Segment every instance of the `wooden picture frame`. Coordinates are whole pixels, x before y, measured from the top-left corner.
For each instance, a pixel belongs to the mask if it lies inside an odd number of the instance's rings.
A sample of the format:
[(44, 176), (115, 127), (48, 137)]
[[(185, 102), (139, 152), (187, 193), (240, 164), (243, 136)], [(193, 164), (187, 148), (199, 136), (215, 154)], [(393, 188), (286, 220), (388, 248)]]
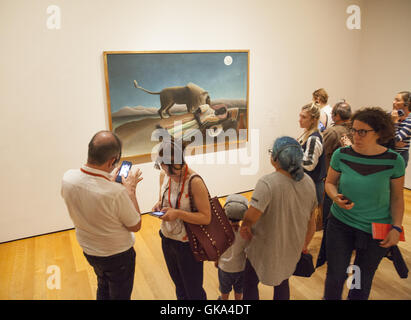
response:
[[(204, 135), (204, 142), (190, 144), (191, 152), (200, 153), (221, 150), (221, 141), (220, 137), (224, 138), (224, 150), (241, 147), (248, 139), (249, 50), (219, 50), (217, 51), (104, 51), (104, 62), (109, 129), (118, 135), (123, 144), (123, 159), (137, 163), (152, 162), (151, 155), (153, 148), (159, 141), (153, 140), (152, 133), (159, 126), (167, 129), (170, 134), (185, 139), (196, 130), (200, 130)], [(227, 129), (235, 130), (237, 134), (236, 142), (223, 136)]]

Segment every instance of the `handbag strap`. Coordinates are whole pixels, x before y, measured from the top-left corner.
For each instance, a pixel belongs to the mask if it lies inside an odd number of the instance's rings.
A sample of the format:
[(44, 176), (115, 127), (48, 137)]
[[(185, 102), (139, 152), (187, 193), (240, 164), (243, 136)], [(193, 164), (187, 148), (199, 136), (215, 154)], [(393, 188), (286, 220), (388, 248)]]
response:
[(191, 187), (191, 182), (193, 178), (198, 177), (202, 180), (207, 190), (209, 200), (211, 201), (211, 197), (207, 187), (204, 182), (204, 181), (200, 175), (196, 174), (194, 174), (189, 178), (188, 185), (188, 192), (190, 200), (190, 205), (192, 212), (194, 212), (198, 209), (195, 206), (192, 192)]

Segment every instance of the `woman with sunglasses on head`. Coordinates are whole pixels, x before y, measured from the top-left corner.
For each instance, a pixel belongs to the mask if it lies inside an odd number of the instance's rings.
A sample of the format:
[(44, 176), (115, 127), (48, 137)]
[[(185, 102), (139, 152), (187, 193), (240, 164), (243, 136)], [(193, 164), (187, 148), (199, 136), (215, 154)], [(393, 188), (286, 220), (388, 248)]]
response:
[[(184, 147), (181, 141), (174, 141), (171, 136), (161, 143), (155, 167), (162, 170), (160, 177), (160, 194), (159, 201), (151, 210), (165, 212), (160, 218), (162, 220), (160, 234), (162, 241), (162, 249), (169, 273), (176, 287), (176, 295), (178, 300), (206, 300), (206, 294), (203, 288), (203, 262), (198, 262), (192, 253), (184, 223), (208, 225), (211, 220), (211, 213), (207, 188), (201, 178), (195, 177), (196, 173), (186, 165), (184, 158)], [(189, 186), (190, 182), (192, 196), (197, 212), (192, 212), (189, 194)]]
[[(341, 148), (335, 151), (332, 157), (325, 185), (326, 192), (334, 202), (331, 208), (331, 215), (327, 224), (326, 252), (328, 264), (325, 285), (324, 300), (337, 300), (341, 298), (344, 283), (347, 278), (347, 271), (352, 253), (356, 250), (356, 255), (354, 263), (360, 269), (360, 283), (350, 287), (348, 298), (354, 300), (368, 300), (374, 275), (382, 258), (386, 255), (388, 248), (397, 244), (400, 236), (404, 208), (403, 191), (405, 167), (403, 158), (397, 153), (381, 145), (393, 138), (394, 134), (394, 127), (389, 114), (379, 108), (365, 108), (353, 113), (351, 131), (354, 141), (353, 145)], [(380, 223), (391, 224), (392, 228), (384, 240), (380, 241), (372, 239), (372, 223)]]

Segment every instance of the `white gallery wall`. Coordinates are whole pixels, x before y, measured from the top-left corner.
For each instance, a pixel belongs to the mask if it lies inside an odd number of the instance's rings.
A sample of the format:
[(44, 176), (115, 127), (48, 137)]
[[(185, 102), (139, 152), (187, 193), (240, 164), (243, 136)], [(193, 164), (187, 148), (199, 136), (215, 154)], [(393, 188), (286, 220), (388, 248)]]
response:
[[(298, 114), (302, 105), (310, 101), (312, 92), (321, 86), (328, 90), (331, 105), (344, 96), (355, 107), (360, 103), (371, 102), (389, 107), (396, 90), (411, 89), (409, 79), (404, 72), (396, 83), (385, 76), (402, 61), (410, 66), (406, 54), (392, 56), (390, 50), (375, 53), (373, 46), (384, 47), (384, 43), (379, 44), (379, 16), (389, 12), (385, 25), (396, 22), (395, 28), (384, 30), (383, 42), (391, 39), (393, 31), (409, 38), (410, 22), (403, 26), (396, 20), (397, 13), (403, 16), (410, 12), (409, 1), (283, 0), (207, 0), (203, 1), (177, 0), (171, 2), (160, 0), (121, 0), (116, 2), (104, 0), (35, 0), (0, 0), (0, 90), (1, 126), (4, 137), (0, 140), (1, 160), (0, 182), (0, 242), (67, 229), (73, 227), (60, 194), (61, 177), (66, 170), (79, 167), (86, 162), (88, 141), (96, 131), (109, 128), (104, 74), (103, 51), (210, 50), (250, 49), (249, 102), (249, 130), (255, 129), (258, 135), (250, 135), (247, 161), (237, 164), (193, 164), (194, 169), (204, 177), (212, 195), (223, 195), (253, 189), (258, 178), (272, 170), (267, 152), (276, 137), (283, 135), (298, 136), (301, 132), (298, 126)], [(142, 211), (150, 210), (158, 195), (158, 173), (151, 163), (139, 165), (145, 177), (136, 190)], [(360, 30), (347, 29), (346, 22), (351, 15), (345, 11), (352, 4), (359, 5), (362, 17)], [(51, 15), (47, 10), (53, 4), (61, 10), (61, 29), (48, 29), (47, 22)], [(375, 81), (377, 69), (381, 67), (380, 82), (374, 86), (369, 81)], [(243, 175), (241, 170), (247, 169), (253, 174)], [(215, 154), (206, 155), (211, 163)]]
[[(410, 17), (411, 11), (411, 1), (407, 0), (396, 0), (392, 1), (380, 0), (365, 1), (362, 17), (364, 23), (361, 32), (360, 68), (358, 73), (354, 73), (358, 78), (357, 107), (368, 106), (380, 106), (388, 111), (392, 109), (392, 103), (396, 94), (401, 91), (411, 91), (411, 21)], [(411, 187), (411, 166), (408, 166), (405, 177), (405, 186), (410, 189)]]

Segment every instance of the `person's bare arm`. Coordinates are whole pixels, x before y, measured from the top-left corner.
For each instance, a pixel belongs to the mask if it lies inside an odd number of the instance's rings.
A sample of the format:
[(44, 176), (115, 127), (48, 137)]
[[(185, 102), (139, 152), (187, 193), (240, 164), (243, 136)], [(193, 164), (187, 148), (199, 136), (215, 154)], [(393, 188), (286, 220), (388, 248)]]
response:
[(343, 194), (338, 193), (338, 182), (341, 174), (337, 171), (336, 171), (330, 166), (328, 171), (327, 176), (325, 183), (325, 190), (329, 197), (341, 208), (349, 210), (354, 206), (354, 203), (346, 204), (350, 201), (343, 199)]
[[(396, 179), (392, 179), (390, 185), (391, 191), (390, 206), (392, 219), (392, 223), (394, 226), (401, 227), (402, 225), (404, 210), (404, 201), (403, 192), (404, 180), (404, 176)], [(385, 239), (380, 243), (380, 246), (386, 248), (393, 246), (397, 244), (399, 240), (400, 234), (397, 230), (393, 229), (387, 234)]]
[(140, 222), (142, 222), (140, 219), (139, 223), (136, 224), (136, 225), (129, 227), (126, 226), (126, 229), (132, 232), (138, 232), (141, 228), (142, 223)]
[(316, 218), (315, 209), (314, 209), (311, 214), (311, 217), (308, 223), (308, 227), (304, 244), (303, 251), (306, 251), (308, 248), (308, 246), (312, 239), (316, 231)]
[(325, 126), (323, 127), (328, 127), (328, 122), (327, 124), (328, 120), (327, 122), (328, 119), (327, 114), (323, 111), (321, 111), (320, 114), (320, 122)]
[(194, 178), (191, 182), (191, 187), (193, 198), (194, 204), (198, 211), (196, 212), (191, 212), (178, 209), (170, 208), (162, 208), (162, 211), (166, 213), (161, 217), (162, 220), (169, 221), (173, 221), (178, 218), (184, 221), (189, 223), (196, 224), (208, 225), (211, 221), (211, 211), (207, 188), (202, 180), (198, 178)]
[(136, 196), (136, 189), (137, 185), (143, 178), (141, 177), (142, 173), (140, 169), (137, 169), (134, 173), (131, 169), (127, 178), (122, 177), (122, 183), (125, 187), (126, 188), (130, 198), (132, 201), (138, 213), (140, 214), (140, 210), (138, 202)]
[(242, 223), (240, 229), (240, 234), (243, 239), (247, 240), (251, 240), (252, 237), (251, 228), (260, 218), (262, 214), (263, 213), (251, 205), (248, 210), (246, 212)]
[[(134, 173), (131, 169), (127, 178), (122, 177), (122, 183), (125, 187), (132, 202), (138, 214), (140, 215), (140, 210), (136, 195), (136, 189), (137, 185), (143, 178), (141, 177), (142, 173), (140, 169), (137, 169)], [(140, 220), (136, 225), (130, 227), (126, 226), (127, 229), (132, 232), (136, 232), (140, 230), (141, 228), (141, 217)]]
[(152, 211), (160, 211), (161, 209), (161, 199), (162, 201), (161, 187), (162, 187), (165, 175), (165, 172), (163, 171), (160, 172), (159, 182), (160, 186), (159, 187), (159, 199), (157, 203), (153, 206)]

